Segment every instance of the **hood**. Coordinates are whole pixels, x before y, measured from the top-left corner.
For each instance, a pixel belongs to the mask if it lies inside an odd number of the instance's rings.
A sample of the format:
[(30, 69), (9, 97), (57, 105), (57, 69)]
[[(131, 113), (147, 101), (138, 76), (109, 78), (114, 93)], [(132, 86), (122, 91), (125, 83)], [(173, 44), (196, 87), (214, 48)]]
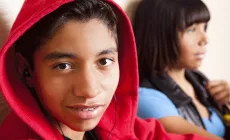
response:
[[(60, 134), (53, 128), (51, 126), (44, 116), (35, 100), (20, 79), (16, 70), (14, 45), (15, 41), (44, 16), (50, 13), (62, 5), (73, 0), (25, 0), (21, 10), (12, 28), (7, 41), (4, 45), (0, 52), (0, 85), (3, 95), (11, 108), (12, 108), (14, 116), (18, 117), (21, 121), (27, 125), (30, 129), (42, 138), (47, 139), (57, 139), (61, 138)], [(119, 50), (119, 55), (120, 77), (118, 87), (115, 93), (116, 95), (116, 104), (112, 101), (95, 130), (99, 139), (105, 139), (106, 136), (100, 136), (103, 130), (103, 135), (108, 135), (112, 133), (113, 137), (125, 137), (133, 134), (134, 123), (137, 107), (137, 95), (138, 81), (137, 60), (135, 43), (130, 21), (123, 11), (115, 2), (108, 0), (107, 2), (112, 5), (118, 18)], [(6, 123), (12, 121), (8, 117), (3, 124), (4, 128), (0, 132), (9, 133), (13, 129)], [(112, 132), (111, 131), (113, 126), (115, 117), (117, 118), (115, 126)], [(116, 116), (114, 116), (114, 105), (116, 105)]]

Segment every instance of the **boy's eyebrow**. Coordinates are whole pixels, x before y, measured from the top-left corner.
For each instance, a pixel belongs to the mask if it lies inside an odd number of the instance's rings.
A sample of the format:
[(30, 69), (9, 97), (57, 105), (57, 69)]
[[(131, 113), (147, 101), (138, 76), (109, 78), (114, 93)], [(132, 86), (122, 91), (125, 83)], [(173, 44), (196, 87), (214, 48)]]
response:
[(117, 47), (115, 48), (111, 48), (103, 50), (96, 55), (97, 56), (106, 55), (107, 54), (111, 54), (112, 53), (113, 54), (118, 52)]
[(53, 53), (50, 53), (44, 57), (44, 60), (52, 60), (66, 58), (74, 59), (78, 57), (74, 54), (72, 53), (55, 52), (51, 52)]
[[(53, 52), (48, 54), (44, 57), (44, 60), (53, 60), (67, 58), (72, 59), (76, 59), (77, 57), (77, 55), (73, 53), (57, 52)], [(111, 48), (103, 50), (98, 53), (97, 54), (96, 56), (106, 55), (107, 54), (111, 54), (111, 53), (113, 54), (117, 52), (118, 52), (117, 48)]]

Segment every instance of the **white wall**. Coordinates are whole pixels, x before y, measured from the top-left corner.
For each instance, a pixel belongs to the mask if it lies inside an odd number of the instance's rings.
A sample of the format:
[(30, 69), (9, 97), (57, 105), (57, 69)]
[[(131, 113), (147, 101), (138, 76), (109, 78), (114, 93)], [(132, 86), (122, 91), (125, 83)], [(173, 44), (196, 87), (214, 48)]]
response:
[[(230, 0), (204, 0), (204, 1), (208, 7), (211, 13), (211, 20), (209, 24), (208, 33), (209, 38), (208, 51), (207, 55), (200, 69), (210, 78), (214, 80), (215, 79), (224, 79), (230, 82), (230, 34), (229, 36), (230, 30)], [(142, 1), (140, 0), (113, 0), (115, 1), (125, 10), (131, 19), (133, 19), (133, 14), (139, 1)]]
[(7, 23), (10, 27), (11, 26), (15, 19), (24, 1), (25, 0), (0, 0), (0, 12), (1, 10), (4, 15), (4, 17), (7, 21)]
[(208, 52), (206, 58), (203, 63), (201, 70), (205, 72), (209, 77), (216, 79), (227, 79), (230, 83), (230, 35), (229, 37), (230, 29), (230, 1), (228, 0), (204, 0), (205, 4), (206, 3), (210, 10), (212, 18), (209, 25), (208, 31), (209, 39), (209, 43), (208, 48), (209, 46)]
[(24, 0), (0, 0), (0, 49), (1, 47), (6, 40), (11, 27), (20, 9), (22, 5)]

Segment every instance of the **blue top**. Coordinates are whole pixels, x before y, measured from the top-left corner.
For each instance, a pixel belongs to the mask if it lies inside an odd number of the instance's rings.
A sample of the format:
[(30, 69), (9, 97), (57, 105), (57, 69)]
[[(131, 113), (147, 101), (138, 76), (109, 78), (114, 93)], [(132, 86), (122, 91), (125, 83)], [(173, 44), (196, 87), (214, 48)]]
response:
[[(139, 95), (138, 112), (138, 116), (145, 119), (146, 118), (150, 118), (152, 117), (157, 119), (170, 116), (180, 116), (180, 115), (176, 107), (173, 103), (166, 95), (161, 92), (154, 89), (146, 88), (139, 88)], [(205, 126), (207, 131), (211, 133), (220, 137), (224, 137), (225, 132), (225, 128), (223, 123), (219, 117), (216, 113), (211, 107), (209, 110), (211, 113), (210, 118), (202, 118), (202, 120)]]

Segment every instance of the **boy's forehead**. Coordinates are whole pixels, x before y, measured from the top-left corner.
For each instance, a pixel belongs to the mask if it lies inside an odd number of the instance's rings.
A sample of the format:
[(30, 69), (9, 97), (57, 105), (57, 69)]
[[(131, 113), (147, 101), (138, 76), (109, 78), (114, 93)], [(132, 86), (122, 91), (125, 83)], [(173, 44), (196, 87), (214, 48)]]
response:
[(38, 51), (42, 52), (43, 56), (45, 59), (62, 57), (75, 58), (83, 57), (82, 54), (90, 54), (96, 57), (100, 55), (108, 54), (117, 53), (117, 44), (115, 39), (111, 34), (106, 25), (103, 23), (96, 20), (91, 20), (85, 23), (76, 21), (70, 21), (65, 24), (42, 46), (41, 47)]

